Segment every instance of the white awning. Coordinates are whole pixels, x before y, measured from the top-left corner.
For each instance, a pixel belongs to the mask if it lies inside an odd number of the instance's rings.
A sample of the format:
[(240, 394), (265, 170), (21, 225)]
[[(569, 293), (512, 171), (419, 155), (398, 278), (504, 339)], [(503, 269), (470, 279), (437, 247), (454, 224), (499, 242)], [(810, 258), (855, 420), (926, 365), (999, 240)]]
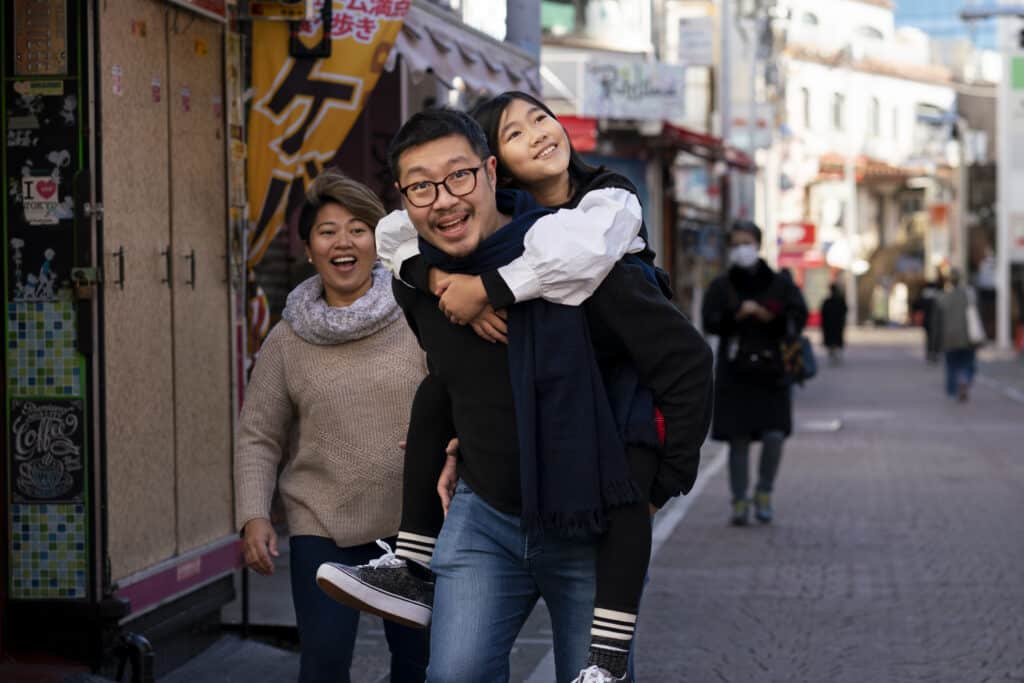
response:
[(541, 91), (538, 60), (526, 52), (505, 42), (499, 41), (458, 21), (451, 13), (427, 4), (416, 3), (410, 8), (396, 42), (395, 48), (413, 72), (432, 71), (437, 78), (451, 86), (459, 76), (469, 89), (477, 93), (497, 94), (509, 90), (521, 90), (539, 96)]

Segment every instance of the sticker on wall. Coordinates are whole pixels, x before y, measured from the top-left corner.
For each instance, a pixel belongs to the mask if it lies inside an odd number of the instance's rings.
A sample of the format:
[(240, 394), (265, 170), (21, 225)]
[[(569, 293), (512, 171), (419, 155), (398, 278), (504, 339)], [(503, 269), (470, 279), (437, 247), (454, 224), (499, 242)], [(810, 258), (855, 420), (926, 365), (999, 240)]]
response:
[(12, 398), (10, 406), (11, 423), (9, 450), (13, 459), (11, 478), (13, 485), (13, 497), (16, 502), (81, 502), (84, 493), (82, 453), (84, 442), (84, 421), (83, 402), (79, 399), (29, 400)]
[(60, 203), (59, 196), (60, 177), (59, 172), (57, 177), (45, 177), (31, 176), (22, 178), (21, 191), (23, 209), (25, 222), (31, 225), (56, 225), (60, 220), (57, 214)]
[(123, 86), (122, 79), (123, 73), (122, 68), (118, 65), (113, 65), (111, 68), (111, 81), (112, 91), (115, 96), (123, 96)]
[(8, 316), (6, 349), (7, 353), (7, 391), (11, 397), (82, 397), (82, 380), (81, 357), (76, 348), (76, 316), (73, 302), (69, 299), (50, 302), (8, 302)]
[(194, 51), (197, 56), (204, 57), (208, 54), (208, 46), (207, 41), (201, 38), (197, 38), (194, 42)]
[(223, 109), (223, 102), (222, 97), (218, 95), (212, 98), (212, 108), (215, 118), (219, 119), (222, 117)]
[(38, 136), (31, 130), (17, 130), (8, 128), (7, 145), (10, 148), (26, 148), (35, 147), (38, 143)]
[(66, 75), (68, 63), (67, 56), (68, 49), (66, 0), (20, 0), (12, 3), (4, 3), (5, 7), (13, 3), (14, 26), (11, 34), (14, 38), (14, 65), (16, 75)]
[(191, 108), (191, 92), (190, 88), (186, 86), (180, 90), (182, 112), (190, 112)]
[(9, 239), (11, 264), (11, 300), (25, 302), (52, 301), (60, 298), (60, 289), (68, 284), (58, 270), (60, 262), (53, 247), (45, 246), (47, 238), (32, 240), (32, 244), (26, 250), (26, 238), (13, 237)]
[(44, 96), (62, 96), (64, 93), (64, 81), (59, 80), (55, 81), (18, 81), (14, 83), (14, 89), (16, 93), (27, 95)]
[(158, 77), (154, 77), (151, 81), (151, 98), (153, 103), (159, 103), (161, 100), (161, 79)]
[(63, 104), (60, 113), (65, 125), (72, 126), (75, 124), (76, 120), (77, 98), (75, 95), (69, 95), (63, 98)]
[(147, 34), (147, 23), (143, 20), (132, 20), (131, 25), (131, 32), (132, 36), (140, 38), (145, 38)]

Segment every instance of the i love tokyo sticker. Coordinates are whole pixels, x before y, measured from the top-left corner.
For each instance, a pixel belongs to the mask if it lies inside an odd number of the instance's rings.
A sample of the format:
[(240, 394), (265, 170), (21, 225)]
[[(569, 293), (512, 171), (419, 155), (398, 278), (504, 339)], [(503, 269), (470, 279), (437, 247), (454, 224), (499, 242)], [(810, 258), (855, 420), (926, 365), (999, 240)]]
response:
[(59, 204), (59, 179), (50, 176), (42, 177), (23, 176), (22, 181), (22, 198), (25, 220), (29, 225), (53, 225), (59, 222), (58, 212)]

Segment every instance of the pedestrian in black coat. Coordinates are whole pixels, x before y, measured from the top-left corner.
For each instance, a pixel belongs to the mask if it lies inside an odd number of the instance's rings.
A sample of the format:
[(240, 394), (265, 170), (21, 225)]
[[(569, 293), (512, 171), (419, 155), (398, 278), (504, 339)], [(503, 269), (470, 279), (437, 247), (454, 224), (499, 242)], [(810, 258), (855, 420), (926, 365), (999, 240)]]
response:
[(842, 292), (837, 284), (831, 284), (830, 289), (830, 296), (822, 303), (821, 311), (823, 338), (824, 345), (828, 350), (830, 361), (834, 364), (841, 362), (844, 345), (844, 333), (848, 309)]
[(807, 321), (807, 308), (800, 291), (793, 282), (772, 270), (758, 255), (761, 242), (761, 230), (750, 221), (737, 221), (730, 232), (729, 270), (711, 283), (704, 299), (702, 315), (705, 332), (719, 336), (712, 438), (730, 442), (730, 483), (733, 501), (733, 524), (746, 525), (749, 515), (748, 482), (750, 441), (762, 441), (758, 481), (755, 488), (755, 513), (759, 521), (768, 522), (773, 518), (770, 498), (781, 457), (783, 441), (792, 431), (792, 415), (790, 387), (784, 378), (780, 345), (785, 339), (799, 334)]

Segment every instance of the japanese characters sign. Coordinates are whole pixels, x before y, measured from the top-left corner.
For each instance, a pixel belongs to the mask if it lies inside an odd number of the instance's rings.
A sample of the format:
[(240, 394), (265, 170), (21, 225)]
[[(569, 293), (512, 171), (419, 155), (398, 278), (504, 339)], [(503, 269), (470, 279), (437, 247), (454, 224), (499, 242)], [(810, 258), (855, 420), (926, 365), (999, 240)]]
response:
[(256, 92), (248, 129), (249, 166), (247, 183), (253, 231), (250, 237), (249, 267), (259, 263), (273, 238), (285, 222), (288, 200), (294, 182), (303, 188), (336, 153), (355, 122), (366, 99), (376, 84), (409, 8), (410, 0), (333, 0), (330, 26), (321, 25), (322, 0), (316, 1), (316, 20), (301, 23), (298, 38), (310, 46), (327, 32), (331, 38), (331, 56), (323, 59), (304, 59), (289, 57), (289, 26), (278, 22), (256, 22), (253, 27), (253, 43), (262, 47), (253, 54), (253, 85)]

